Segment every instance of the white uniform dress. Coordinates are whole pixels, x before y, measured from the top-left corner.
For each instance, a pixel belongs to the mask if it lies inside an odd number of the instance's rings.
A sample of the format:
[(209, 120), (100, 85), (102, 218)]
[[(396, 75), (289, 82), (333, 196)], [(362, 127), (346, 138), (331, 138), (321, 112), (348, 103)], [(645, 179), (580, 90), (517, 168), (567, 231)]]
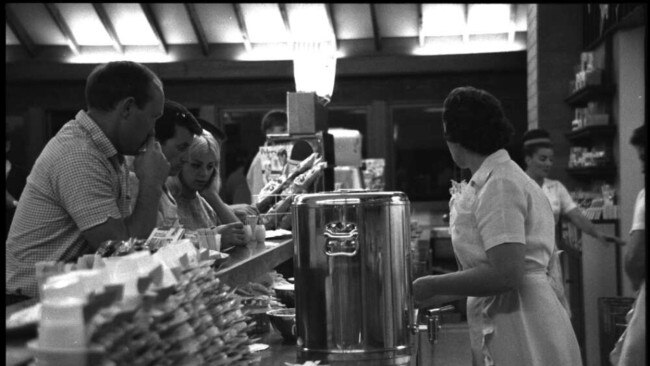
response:
[[(627, 327), (617, 343), (615, 348), (610, 355), (611, 365), (622, 366), (646, 365), (646, 282), (644, 278), (641, 284), (636, 299), (632, 308), (626, 317)], [(635, 206), (632, 226), (630, 233), (637, 230), (645, 230), (645, 189), (642, 189), (638, 194)]]
[(525, 274), (523, 283), (519, 290), (486, 297), (468, 297), (467, 302), (467, 312), (473, 361), (473, 365), (522, 366), (580, 366), (582, 362), (578, 344), (568, 316), (552, 287), (548, 272), (548, 266), (554, 247), (554, 220), (548, 200), (540, 188), (509, 156), (505, 150), (499, 150), (488, 157), (473, 176), (469, 184), (454, 184), (450, 205), (450, 225), (453, 248), (462, 270), (484, 265), (488, 262), (486, 251), (495, 246), (505, 243), (520, 243), (525, 246)]
[[(542, 186), (542, 189), (549, 201), (553, 214), (556, 227), (559, 221), (560, 215), (565, 215), (569, 212), (578, 207), (571, 197), (567, 189), (563, 184), (556, 180), (544, 178)], [(553, 280), (552, 285), (557, 293), (565, 309), (571, 315), (570, 306), (565, 294), (564, 284), (562, 272), (562, 267), (560, 263), (560, 256), (561, 252), (556, 245), (549, 267), (549, 272)]]

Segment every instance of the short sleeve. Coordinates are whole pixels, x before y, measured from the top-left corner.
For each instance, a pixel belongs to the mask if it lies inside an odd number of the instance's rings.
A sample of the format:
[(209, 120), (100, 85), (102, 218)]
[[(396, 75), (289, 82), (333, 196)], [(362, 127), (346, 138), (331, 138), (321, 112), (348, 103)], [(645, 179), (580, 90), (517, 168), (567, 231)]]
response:
[(565, 215), (569, 212), (578, 207), (577, 205), (571, 197), (568, 191), (565, 186), (558, 181), (556, 186), (557, 188), (557, 194), (560, 204), (560, 213)]
[(53, 171), (56, 171), (52, 184), (66, 210), (81, 231), (86, 230), (103, 223), (110, 217), (115, 218), (122, 218), (117, 202), (117, 193), (112, 182), (116, 179), (111, 174), (109, 162), (99, 157), (87, 156), (78, 156), (82, 153), (88, 155), (87, 151), (78, 152), (74, 151), (68, 159), (62, 160)]
[(486, 250), (500, 244), (514, 242), (522, 244), (526, 242), (525, 238), (526, 200), (523, 187), (506, 178), (499, 177), (497, 178), (488, 179), (485, 185), (479, 194), (476, 210), (476, 216), (479, 233), (481, 237)]
[(630, 232), (638, 230), (645, 230), (645, 189), (642, 189), (637, 196), (634, 211), (632, 226)]

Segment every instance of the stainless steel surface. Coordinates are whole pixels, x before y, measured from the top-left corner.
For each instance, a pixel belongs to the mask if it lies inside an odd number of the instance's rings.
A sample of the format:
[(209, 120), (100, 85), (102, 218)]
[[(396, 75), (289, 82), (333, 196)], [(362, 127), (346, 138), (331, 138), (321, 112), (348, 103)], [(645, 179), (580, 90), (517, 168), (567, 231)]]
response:
[(366, 365), (404, 365), (410, 362), (412, 334), (414, 319), (411, 291), (409, 240), (410, 236), (410, 205), (406, 196), (400, 192), (339, 191), (301, 195), (296, 198), (292, 207), (293, 213), (294, 259), (295, 271), (298, 360), (302, 362), (309, 360), (322, 360), (325, 364)]
[[(415, 361), (414, 366), (420, 366), (431, 365), (434, 358), (434, 345), (438, 343), (439, 334), (442, 326), (440, 317), (442, 313), (450, 312), (455, 310), (454, 305), (446, 305), (446, 306), (426, 310), (424, 317), (424, 319), (418, 319), (418, 323), (415, 329), (417, 333), (417, 349), (415, 352)], [(425, 323), (420, 323), (421, 321), (425, 321)]]

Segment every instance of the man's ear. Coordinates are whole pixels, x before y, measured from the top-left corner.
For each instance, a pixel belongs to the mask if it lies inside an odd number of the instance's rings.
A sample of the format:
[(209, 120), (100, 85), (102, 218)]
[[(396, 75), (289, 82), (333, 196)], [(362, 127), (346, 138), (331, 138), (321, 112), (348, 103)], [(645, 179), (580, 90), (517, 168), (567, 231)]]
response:
[(135, 99), (132, 97), (128, 97), (118, 102), (117, 108), (119, 111), (120, 116), (125, 119), (129, 119), (127, 118), (134, 112), (134, 108), (136, 108)]

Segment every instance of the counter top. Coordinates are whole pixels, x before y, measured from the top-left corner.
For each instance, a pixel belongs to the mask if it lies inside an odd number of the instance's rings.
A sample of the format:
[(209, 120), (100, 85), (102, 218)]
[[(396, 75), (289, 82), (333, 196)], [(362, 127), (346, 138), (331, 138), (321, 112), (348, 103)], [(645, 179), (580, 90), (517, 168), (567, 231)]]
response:
[[(230, 251), (228, 260), (216, 269), (217, 276), (225, 283), (232, 287), (244, 284), (270, 271), (275, 267), (293, 256), (293, 242), (291, 238), (267, 241), (264, 246), (251, 249), (244, 247), (238, 247)], [(277, 366), (285, 366), (285, 362), (296, 363), (295, 345), (283, 343), (282, 337), (274, 329), (259, 342), (269, 344), (271, 348), (260, 352), (262, 359), (261, 365)], [(13, 366), (29, 365), (32, 360), (32, 354), (27, 350), (26, 343), (37, 337), (36, 328), (6, 335), (6, 365)], [(35, 299), (6, 306), (6, 320), (11, 314), (38, 303)]]

